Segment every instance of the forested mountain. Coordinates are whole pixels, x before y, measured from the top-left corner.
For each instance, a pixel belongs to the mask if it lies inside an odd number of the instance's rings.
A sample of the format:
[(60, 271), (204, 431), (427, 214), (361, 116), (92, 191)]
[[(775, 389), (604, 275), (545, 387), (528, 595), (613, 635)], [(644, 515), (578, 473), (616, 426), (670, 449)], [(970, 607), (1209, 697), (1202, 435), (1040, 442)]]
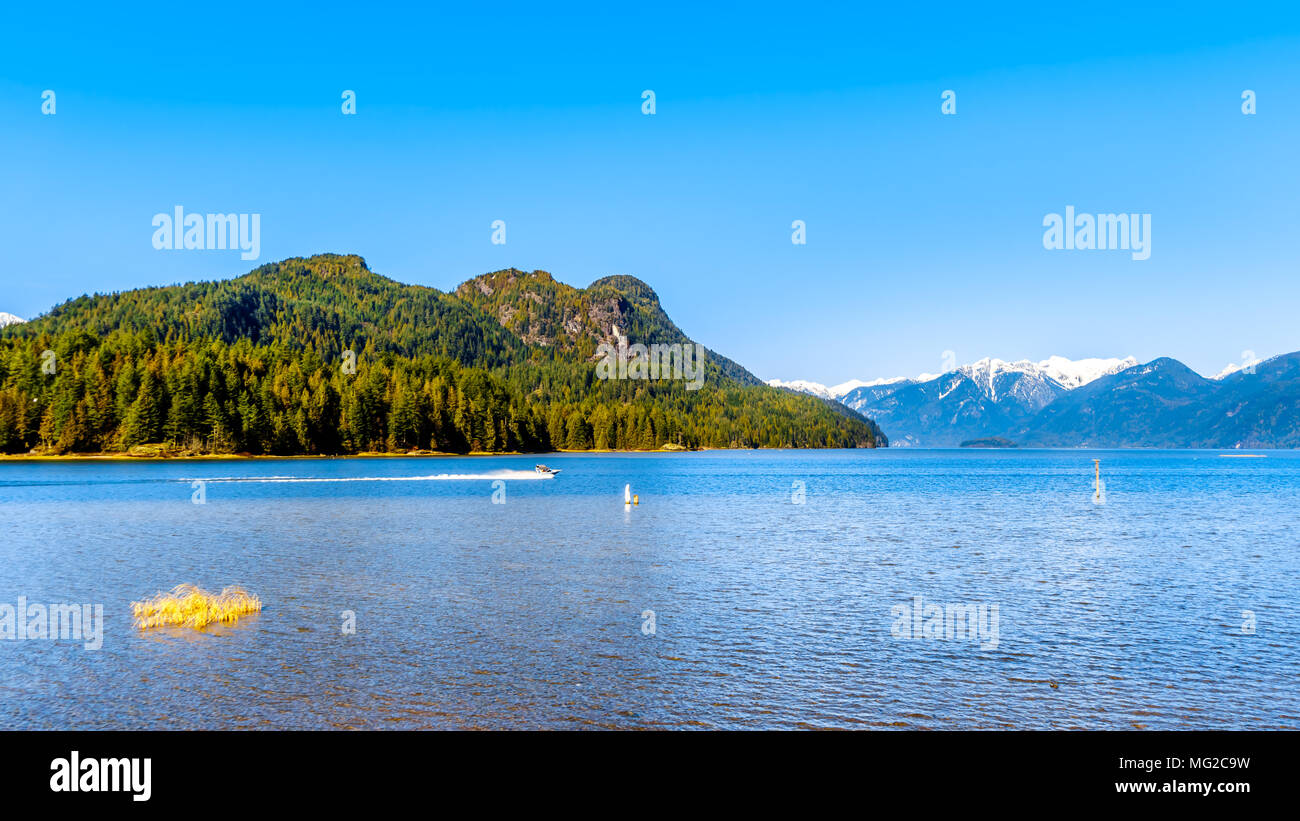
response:
[(559, 283), (545, 272), (500, 271), (465, 282), (454, 294), (399, 283), (371, 272), (358, 256), (324, 255), (266, 265), (235, 279), (76, 298), (29, 322), (0, 329), (0, 452), (107, 452), (158, 442), (192, 453), (323, 454), (392, 451), (488, 452), (681, 447), (868, 447), (886, 444), (875, 425), (842, 405), (766, 387), (736, 363), (709, 352), (702, 388), (688, 391), (682, 380), (597, 380), (594, 358), (598, 344), (620, 337), (644, 344), (690, 342), (663, 311), (653, 290), (633, 277), (607, 277), (582, 290)]
[[(616, 345), (615, 328), (622, 337), (644, 344), (689, 343), (689, 339), (664, 312), (654, 291), (638, 278), (624, 275), (605, 277), (594, 282), (585, 289), (577, 289), (556, 281), (545, 271), (525, 272), (509, 269), (477, 277), (458, 286), (456, 295), (493, 317), (525, 342), (587, 359), (593, 356), (600, 343)], [(744, 385), (763, 384), (755, 376), (736, 363), (709, 349), (706, 359), (720, 374)]]

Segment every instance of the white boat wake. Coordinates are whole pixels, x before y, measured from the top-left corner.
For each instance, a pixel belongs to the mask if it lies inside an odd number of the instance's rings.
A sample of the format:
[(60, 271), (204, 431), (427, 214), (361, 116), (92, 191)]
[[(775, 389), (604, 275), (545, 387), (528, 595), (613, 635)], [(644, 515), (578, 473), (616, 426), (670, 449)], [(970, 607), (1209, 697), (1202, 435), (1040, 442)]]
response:
[(176, 480), (183, 482), (232, 483), (328, 483), (373, 482), (450, 481), (501, 480), (521, 481), (546, 480), (555, 479), (554, 474), (540, 474), (533, 470), (498, 470), (480, 473), (442, 474), (419, 476), (328, 477), (296, 477), (288, 476), (254, 477), (217, 477), (211, 478), (199, 477)]

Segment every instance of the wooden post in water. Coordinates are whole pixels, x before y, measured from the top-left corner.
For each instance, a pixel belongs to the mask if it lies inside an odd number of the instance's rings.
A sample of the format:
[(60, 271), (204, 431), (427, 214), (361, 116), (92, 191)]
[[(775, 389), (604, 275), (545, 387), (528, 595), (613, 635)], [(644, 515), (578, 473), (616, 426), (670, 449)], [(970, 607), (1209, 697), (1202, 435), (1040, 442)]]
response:
[(1094, 499), (1100, 499), (1101, 492), (1100, 485), (1099, 459), (1094, 459), (1095, 471), (1095, 486)]

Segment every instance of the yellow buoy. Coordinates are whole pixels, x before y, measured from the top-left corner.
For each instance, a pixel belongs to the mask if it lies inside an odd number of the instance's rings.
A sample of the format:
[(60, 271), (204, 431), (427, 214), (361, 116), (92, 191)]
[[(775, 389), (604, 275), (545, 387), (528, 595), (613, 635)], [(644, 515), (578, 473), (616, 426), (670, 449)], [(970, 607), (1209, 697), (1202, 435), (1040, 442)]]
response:
[(633, 502), (634, 506), (639, 506), (639, 495), (634, 495), (633, 498)]

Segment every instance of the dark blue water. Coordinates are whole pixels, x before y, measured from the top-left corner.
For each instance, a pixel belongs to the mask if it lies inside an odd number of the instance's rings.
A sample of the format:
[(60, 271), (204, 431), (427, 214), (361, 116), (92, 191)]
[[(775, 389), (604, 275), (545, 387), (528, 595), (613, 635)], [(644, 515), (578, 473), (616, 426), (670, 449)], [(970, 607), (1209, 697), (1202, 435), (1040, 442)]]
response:
[[(583, 727), (1268, 728), (1300, 726), (1300, 573), (1300, 456), (1289, 451), (1238, 459), (1212, 452), (964, 451), (882, 450), (547, 456), (560, 477), (538, 480), (525, 457), (230, 461), (0, 463), (0, 602), (102, 603), (106, 617), (101, 650), (70, 640), (0, 640), (0, 726), (7, 728), (579, 728)], [(213, 589), (236, 583), (261, 597), (266, 609), (229, 627), (134, 630), (129, 604), (182, 581)], [(924, 604), (997, 607), (996, 636), (902, 636), (897, 609)], [(1094, 503), (1092, 458), (1102, 459), (1105, 504)], [(641, 499), (630, 511), (621, 502), (626, 482)], [(204, 504), (193, 504), (194, 479), (206, 480)], [(355, 633), (343, 632), (343, 611), (355, 612)]]

